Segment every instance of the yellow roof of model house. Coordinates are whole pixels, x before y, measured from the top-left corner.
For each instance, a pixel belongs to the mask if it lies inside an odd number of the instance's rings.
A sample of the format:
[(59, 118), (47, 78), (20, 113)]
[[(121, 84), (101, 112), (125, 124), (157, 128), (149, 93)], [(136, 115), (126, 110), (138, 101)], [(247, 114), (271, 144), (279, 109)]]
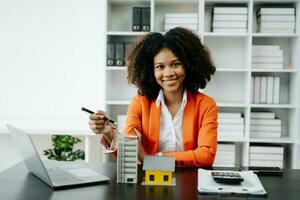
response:
[(175, 158), (171, 156), (146, 156), (144, 157), (143, 170), (160, 171), (170, 171), (174, 172), (175, 170)]

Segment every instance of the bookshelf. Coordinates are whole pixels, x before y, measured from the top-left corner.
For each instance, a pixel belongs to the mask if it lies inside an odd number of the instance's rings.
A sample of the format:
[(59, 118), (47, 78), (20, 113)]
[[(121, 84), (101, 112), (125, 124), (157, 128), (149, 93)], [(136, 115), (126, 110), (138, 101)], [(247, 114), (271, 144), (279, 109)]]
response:
[[(296, 26), (295, 33), (262, 33), (256, 32), (257, 26), (256, 14), (257, 10), (263, 7), (277, 8), (282, 7), (290, 7), (295, 8), (296, 16), (296, 22), (300, 21), (299, 13), (300, 7), (300, 1), (294, 0), (281, 1), (259, 0), (190, 0), (186, 1), (148, 0), (106, 0), (107, 12), (107, 27), (105, 39), (108, 42), (131, 42), (148, 32), (131, 32), (131, 22), (132, 6), (150, 6), (150, 32), (164, 32), (164, 16), (168, 13), (198, 13), (198, 26), (196, 31), (205, 45), (210, 49), (217, 70), (211, 81), (203, 91), (215, 99), (219, 108), (220, 112), (237, 112), (242, 113), (244, 120), (244, 136), (239, 138), (218, 138), (220, 143), (234, 143), (237, 152), (235, 166), (249, 165), (250, 146), (258, 144), (265, 145), (279, 145), (284, 147), (284, 158), (283, 167), (288, 168), (300, 168), (300, 151), (300, 59), (298, 55), (300, 51), (299, 27)], [(126, 75), (126, 66), (106, 66), (106, 94), (105, 98), (106, 108), (112, 118), (117, 119), (118, 114), (125, 114), (131, 98), (136, 92), (136, 88), (127, 84)], [(247, 31), (243, 33), (216, 33), (211, 31), (213, 10), (215, 6), (236, 7), (247, 7)], [(280, 77), (280, 90), (279, 104), (264, 104), (251, 102), (252, 91), (251, 76), (273, 76)], [(280, 138), (250, 138), (251, 120), (250, 115), (252, 111), (265, 112), (274, 112), (282, 122)], [(291, 64), (292, 68), (276, 69), (265, 68), (252, 69), (252, 45), (277, 45), (283, 50), (283, 65)]]

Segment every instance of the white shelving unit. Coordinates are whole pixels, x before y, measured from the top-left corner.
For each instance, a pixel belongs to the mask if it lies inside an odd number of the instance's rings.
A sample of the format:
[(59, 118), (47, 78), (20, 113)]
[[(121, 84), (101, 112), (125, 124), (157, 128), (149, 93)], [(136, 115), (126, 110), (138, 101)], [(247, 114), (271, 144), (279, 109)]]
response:
[[(289, 168), (300, 168), (300, 60), (299, 55), (300, 49), (299, 26), (296, 26), (296, 33), (292, 34), (268, 34), (256, 32), (256, 11), (260, 8), (266, 6), (270, 7), (285, 6), (294, 7), (296, 10), (296, 24), (298, 25), (300, 21), (300, 0), (294, 0), (192, 0), (183, 1), (175, 0), (107, 0), (107, 24), (106, 41), (121, 41), (130, 42), (147, 33), (145, 32), (131, 32), (131, 10), (133, 6), (149, 6), (151, 10), (150, 25), (151, 25), (150, 32), (163, 32), (164, 19), (165, 13), (198, 13), (198, 33), (203, 43), (210, 49), (212, 57), (215, 63), (217, 70), (211, 81), (203, 92), (213, 97), (216, 101), (220, 111), (229, 112), (239, 112), (243, 113), (245, 120), (245, 129), (243, 138), (221, 138), (218, 142), (234, 142), (240, 154), (236, 164), (246, 166), (249, 164), (249, 145), (262, 143), (280, 145), (285, 148), (284, 161), (284, 167)], [(116, 119), (118, 114), (126, 114), (128, 104), (132, 96), (136, 94), (136, 88), (132, 86), (128, 86), (126, 79), (127, 75), (126, 67), (106, 66), (106, 108), (112, 118)], [(248, 30), (246, 34), (211, 33), (211, 20), (213, 7), (220, 6), (244, 6), (248, 8)], [(251, 75), (275, 75), (281, 77), (280, 94), (280, 104), (255, 104), (251, 103)], [(253, 111), (268, 111), (275, 112), (278, 117), (282, 120), (282, 137), (279, 139), (262, 139), (250, 138), (250, 113)], [(292, 64), (292, 69), (251, 69), (251, 51), (252, 45), (265, 45), (279, 45), (284, 53), (283, 58), (284, 64)]]

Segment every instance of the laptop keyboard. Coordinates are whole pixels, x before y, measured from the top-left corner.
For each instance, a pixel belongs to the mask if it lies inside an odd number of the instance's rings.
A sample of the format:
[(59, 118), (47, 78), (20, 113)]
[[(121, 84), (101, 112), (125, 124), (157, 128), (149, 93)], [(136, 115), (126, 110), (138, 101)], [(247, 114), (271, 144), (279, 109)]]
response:
[(52, 168), (47, 168), (48, 173), (54, 185), (68, 185), (77, 184), (82, 182), (82, 180), (74, 175), (73, 175), (65, 170), (59, 167), (50, 167)]

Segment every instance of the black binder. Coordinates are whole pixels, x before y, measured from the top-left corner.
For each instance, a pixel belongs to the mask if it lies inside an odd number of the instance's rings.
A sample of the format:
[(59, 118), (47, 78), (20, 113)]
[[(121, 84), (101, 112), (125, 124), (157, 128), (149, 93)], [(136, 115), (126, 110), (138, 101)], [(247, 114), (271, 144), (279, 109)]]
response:
[(132, 10), (132, 31), (141, 31), (141, 24), (142, 8), (140, 7), (133, 7)]
[(112, 66), (114, 65), (115, 53), (115, 44), (113, 43), (107, 43), (107, 66)]
[(133, 44), (133, 43), (126, 42), (125, 44), (124, 42), (125, 48), (124, 46), (125, 52), (125, 58), (129, 56), (130, 51), (132, 50)]
[(124, 66), (124, 43), (120, 42), (118, 43), (116, 43), (115, 46), (116, 51), (115, 52), (115, 65), (118, 66)]
[(141, 23), (142, 25), (142, 31), (150, 31), (150, 7), (143, 7), (142, 10), (142, 21), (141, 19), (142, 23)]

